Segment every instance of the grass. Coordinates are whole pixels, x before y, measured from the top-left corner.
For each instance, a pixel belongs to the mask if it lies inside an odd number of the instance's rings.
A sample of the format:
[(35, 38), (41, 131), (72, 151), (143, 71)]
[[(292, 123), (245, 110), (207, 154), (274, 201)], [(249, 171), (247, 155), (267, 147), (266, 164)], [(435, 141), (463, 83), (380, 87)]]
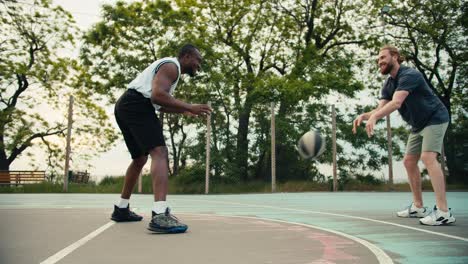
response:
[[(228, 183), (217, 181), (213, 181), (210, 186), (210, 194), (229, 194), (252, 193), (271, 193), (271, 182), (254, 181), (242, 183)], [(91, 182), (87, 184), (69, 184), (68, 189), (68, 193), (121, 193), (124, 177), (106, 177), (100, 183)], [(385, 183), (367, 183), (358, 181), (353, 179), (344, 184), (339, 185), (339, 191), (410, 191), (409, 183), (398, 183), (391, 186)], [(0, 186), (0, 193), (63, 193), (63, 185), (59, 183), (44, 182), (39, 184), (26, 184), (18, 186)], [(321, 183), (306, 181), (289, 181), (282, 183), (277, 183), (276, 188), (276, 192), (302, 192), (325, 191), (331, 191), (332, 187), (331, 182)], [(174, 179), (170, 179), (169, 184), (169, 194), (203, 194), (205, 191), (205, 182), (194, 182), (182, 184)], [(144, 175), (142, 179), (142, 193), (148, 194), (152, 193), (151, 180), (150, 175)], [(460, 184), (456, 185), (447, 185), (447, 190), (468, 191), (468, 186)], [(423, 180), (422, 185), (423, 191), (432, 191), (432, 187), (429, 180)]]

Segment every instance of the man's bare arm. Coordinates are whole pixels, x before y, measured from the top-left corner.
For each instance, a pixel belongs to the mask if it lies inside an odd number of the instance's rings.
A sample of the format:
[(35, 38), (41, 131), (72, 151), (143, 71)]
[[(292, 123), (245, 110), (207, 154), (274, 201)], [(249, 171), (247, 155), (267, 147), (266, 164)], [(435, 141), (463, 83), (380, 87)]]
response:
[(381, 99), (377, 107), (371, 111), (364, 113), (358, 116), (353, 122), (353, 127), (352, 132), (355, 134), (357, 131), (357, 127), (359, 127), (362, 121), (367, 120), (371, 117), (371, 115), (375, 113), (385, 106), (389, 101), (384, 99)]
[(165, 113), (183, 113), (188, 111), (184, 111), (180, 109), (173, 108), (167, 107), (162, 107), (158, 109), (160, 110), (158, 111)]
[(152, 87), (151, 102), (158, 105), (162, 107), (162, 111), (165, 111), (173, 113), (182, 113), (189, 112), (194, 115), (206, 115), (211, 113), (212, 109), (208, 105), (204, 104), (190, 104), (177, 99), (173, 97), (170, 93), (171, 86), (177, 79), (178, 71), (176, 65), (172, 63), (167, 63), (162, 65), (153, 79), (152, 83)]
[(364, 118), (364, 120), (368, 120), (372, 114), (373, 114), (378, 111), (382, 108), (388, 103), (391, 101), (389, 101), (384, 99), (380, 99), (378, 104), (377, 108), (376, 108), (371, 111), (367, 112), (363, 114), (362, 114)]
[(366, 124), (366, 131), (369, 137), (373, 136), (374, 127), (377, 121), (378, 120), (383, 117), (388, 115), (394, 111), (400, 108), (409, 93), (408, 91), (396, 91), (393, 96), (391, 101), (387, 103), (382, 107), (373, 113), (369, 118)]
[(401, 91), (396, 91), (393, 96), (391, 101), (387, 101), (383, 106), (378, 108), (370, 115), (372, 116), (377, 120), (383, 117), (388, 115), (394, 111), (400, 108), (409, 93), (408, 91), (400, 90)]
[(164, 107), (182, 112), (189, 111), (191, 110), (191, 105), (175, 98), (169, 93), (172, 83), (176, 81), (178, 73), (176, 64), (171, 63), (167, 63), (162, 65), (154, 77), (152, 83), (152, 90), (151, 99), (152, 103), (157, 104), (164, 108)]

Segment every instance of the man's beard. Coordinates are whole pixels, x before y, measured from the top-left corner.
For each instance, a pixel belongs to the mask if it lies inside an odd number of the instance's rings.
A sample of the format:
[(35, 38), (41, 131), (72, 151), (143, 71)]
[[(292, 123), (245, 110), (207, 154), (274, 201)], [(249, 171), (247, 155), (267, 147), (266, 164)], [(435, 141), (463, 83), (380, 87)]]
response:
[(380, 72), (384, 75), (385, 75), (389, 74), (392, 70), (394, 66), (394, 63), (390, 61), (390, 62), (385, 65), (383, 71)]

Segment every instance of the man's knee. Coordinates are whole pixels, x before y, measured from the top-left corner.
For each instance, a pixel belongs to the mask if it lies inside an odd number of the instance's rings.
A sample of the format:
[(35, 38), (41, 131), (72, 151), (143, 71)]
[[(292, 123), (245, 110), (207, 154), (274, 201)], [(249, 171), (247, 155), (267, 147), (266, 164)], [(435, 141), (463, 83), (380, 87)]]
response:
[(156, 147), (151, 150), (150, 149), (150, 154), (152, 159), (168, 159), (168, 150), (166, 146), (159, 146), (157, 147)]
[(137, 166), (142, 168), (146, 163), (148, 158), (147, 155), (146, 155), (139, 157), (135, 159), (133, 159), (133, 163)]
[(438, 153), (434, 152), (423, 152), (421, 155), (421, 159), (424, 164), (426, 167), (435, 163), (438, 163), (437, 158)]
[(412, 168), (416, 166), (417, 166), (420, 157), (418, 156), (420, 155), (405, 155), (403, 161), (403, 165), (404, 163), (405, 168)]

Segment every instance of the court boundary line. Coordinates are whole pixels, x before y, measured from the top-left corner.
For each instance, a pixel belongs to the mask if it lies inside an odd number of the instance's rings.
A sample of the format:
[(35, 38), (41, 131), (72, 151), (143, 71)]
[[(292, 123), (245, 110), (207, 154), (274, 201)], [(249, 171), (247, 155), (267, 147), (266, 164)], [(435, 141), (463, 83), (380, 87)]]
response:
[[(338, 231), (322, 227), (314, 226), (314, 225), (296, 222), (258, 217), (241, 216), (229, 215), (209, 214), (193, 213), (183, 213), (184, 215), (207, 216), (225, 217), (258, 220), (283, 223), (307, 227), (307, 228), (319, 230), (338, 235), (347, 238), (356, 242), (357, 243), (362, 245), (371, 251), (377, 259), (380, 264), (392, 264), (394, 263), (391, 257), (386, 254), (382, 249), (375, 245), (363, 239)], [(54, 264), (56, 263), (100, 234), (115, 224), (115, 221), (110, 221), (82, 238), (61, 250), (39, 263), (42, 264)]]
[(226, 217), (247, 219), (267, 221), (272, 222), (276, 222), (295, 225), (302, 226), (312, 229), (315, 229), (331, 233), (347, 238), (356, 242), (357, 243), (362, 245), (368, 249), (372, 252), (379, 262), (379, 264), (392, 264), (394, 263), (391, 257), (383, 250), (377, 246), (365, 240), (340, 231), (338, 231), (322, 227), (315, 226), (310, 224), (288, 221), (284, 220), (272, 219), (261, 217), (246, 216), (226, 215), (214, 214), (186, 213), (180, 212), (184, 215), (207, 216)]
[(75, 242), (54, 254), (43, 261), (39, 263), (41, 264), (52, 264), (56, 263), (71, 253), (91, 240), (115, 224), (115, 221), (111, 221), (95, 230), (84, 237)]
[[(232, 215), (207, 214), (195, 213), (183, 213), (184, 215), (207, 216), (225, 217), (258, 220), (283, 223), (307, 227), (307, 228), (319, 230), (338, 235), (349, 239), (354, 241), (359, 244), (365, 247), (372, 252), (379, 262), (381, 264), (392, 264), (394, 263), (390, 256), (384, 252), (381, 248), (363, 239), (339, 231), (326, 228), (303, 223), (282, 220), (259, 217), (240, 216)], [(64, 258), (71, 253), (96, 237), (115, 224), (115, 221), (111, 221), (95, 230), (84, 237), (73, 243), (44, 260), (39, 264), (54, 264)]]
[[(237, 205), (249, 207), (269, 208), (272, 209), (289, 211), (298, 212), (318, 214), (342, 217), (367, 221), (388, 225), (392, 225), (398, 227), (412, 230), (431, 234), (445, 237), (463, 241), (468, 242), (468, 238), (446, 234), (432, 231), (404, 225), (399, 224), (386, 221), (378, 220), (370, 218), (349, 215), (316, 211), (300, 209), (287, 208), (271, 206), (267, 205), (247, 204), (239, 203), (235, 202), (213, 201), (202, 199), (193, 199), (192, 201), (204, 201), (214, 203)], [(189, 200), (187, 199), (178, 199), (181, 200)]]

